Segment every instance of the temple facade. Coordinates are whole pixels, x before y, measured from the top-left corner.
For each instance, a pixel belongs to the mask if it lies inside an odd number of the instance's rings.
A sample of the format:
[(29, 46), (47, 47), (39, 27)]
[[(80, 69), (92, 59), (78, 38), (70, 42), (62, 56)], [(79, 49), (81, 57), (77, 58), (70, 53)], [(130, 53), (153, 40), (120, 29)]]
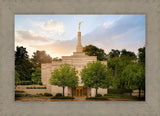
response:
[[(49, 63), (41, 64), (41, 80), (44, 86), (45, 85), (47, 87), (47, 91), (53, 94), (54, 96), (57, 93), (62, 93), (64, 88), (53, 85), (52, 86), (49, 82), (50, 77), (51, 79), (51, 71), (52, 73), (54, 69), (59, 67), (60, 65), (65, 63), (70, 64), (70, 65), (75, 67), (78, 72), (79, 82), (78, 81), (78, 86), (74, 88), (66, 87), (65, 86), (65, 90), (64, 95), (67, 96), (71, 96), (73, 93), (73, 96), (81, 97), (82, 96), (90, 96), (94, 97), (96, 93), (96, 90), (93, 88), (84, 87), (82, 82), (81, 79), (80, 73), (84, 66), (86, 66), (88, 62), (97, 61), (97, 56), (89, 56), (82, 52), (83, 48), (82, 44), (81, 43), (81, 33), (79, 30), (78, 35), (78, 39), (76, 48), (76, 52), (73, 52), (73, 55), (69, 56), (62, 56), (62, 61), (54, 61), (51, 63)], [(98, 93), (103, 94), (101, 95), (107, 94), (107, 89), (98, 88)], [(107, 61), (102, 61), (103, 64), (107, 65)]]

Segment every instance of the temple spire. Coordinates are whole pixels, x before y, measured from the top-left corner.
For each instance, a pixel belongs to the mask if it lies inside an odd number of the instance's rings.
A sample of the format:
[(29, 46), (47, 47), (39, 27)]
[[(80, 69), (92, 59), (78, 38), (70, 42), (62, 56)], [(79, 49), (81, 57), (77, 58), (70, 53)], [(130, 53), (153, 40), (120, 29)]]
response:
[(81, 44), (81, 34), (80, 30), (81, 22), (79, 22), (79, 29), (78, 36), (78, 40), (76, 48), (76, 52), (82, 52), (83, 48)]

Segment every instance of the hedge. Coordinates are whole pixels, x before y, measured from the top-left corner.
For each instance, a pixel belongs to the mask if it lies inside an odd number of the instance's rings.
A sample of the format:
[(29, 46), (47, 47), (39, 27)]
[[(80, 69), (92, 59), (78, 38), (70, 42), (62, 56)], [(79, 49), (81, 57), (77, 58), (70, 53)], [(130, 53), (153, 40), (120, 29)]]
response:
[(62, 94), (60, 93), (56, 93), (55, 97), (56, 96), (59, 97), (57, 96), (62, 96)]
[(45, 87), (26, 87), (26, 89), (48, 89)]
[(52, 96), (52, 94), (50, 93), (44, 93), (44, 96)]
[(74, 97), (64, 96), (55, 96), (50, 99), (74, 99)]
[(16, 85), (31, 85), (33, 83), (30, 81), (19, 81), (21, 82), (17, 82)]
[(96, 97), (102, 97), (102, 94), (97, 94)]

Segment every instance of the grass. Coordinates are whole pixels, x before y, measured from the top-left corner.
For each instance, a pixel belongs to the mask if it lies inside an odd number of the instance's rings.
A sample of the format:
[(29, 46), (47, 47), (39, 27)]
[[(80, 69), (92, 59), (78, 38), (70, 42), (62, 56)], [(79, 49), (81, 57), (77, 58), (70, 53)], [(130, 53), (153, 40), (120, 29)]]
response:
[(74, 99), (74, 97), (64, 96), (53, 96), (55, 97), (51, 97), (51, 99)]
[(88, 97), (85, 99), (90, 100), (108, 100), (108, 98), (106, 97)]
[(126, 99), (130, 99), (141, 100), (145, 100), (145, 98), (144, 97), (140, 97), (140, 98), (135, 96), (131, 96), (122, 94), (107, 94), (106, 96), (98, 97), (88, 97), (85, 99), (90, 100), (108, 100), (108, 98), (115, 98)]
[(30, 94), (15, 94), (15, 97), (40, 97), (44, 95), (42, 94), (38, 94), (34, 95)]
[(15, 94), (15, 97), (37, 97), (48, 96), (52, 96), (52, 94), (50, 93), (43, 93), (45, 94), (39, 93), (41, 94), (32, 95), (34, 94)]
[(144, 100), (145, 98), (144, 97), (140, 97), (140, 98), (136, 96), (132, 96), (121, 94), (108, 94), (104, 97), (109, 98), (120, 98), (131, 99)]

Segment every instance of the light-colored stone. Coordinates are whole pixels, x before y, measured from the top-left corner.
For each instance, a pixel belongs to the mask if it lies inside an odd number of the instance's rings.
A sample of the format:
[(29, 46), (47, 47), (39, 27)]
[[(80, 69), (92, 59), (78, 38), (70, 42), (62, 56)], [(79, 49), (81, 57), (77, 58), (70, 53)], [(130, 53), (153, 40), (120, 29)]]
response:
[[(78, 84), (79, 87), (83, 87), (83, 82), (82, 84), (80, 73), (82, 69), (83, 69), (85, 65), (86, 66), (88, 62), (97, 61), (97, 56), (89, 56), (84, 54), (86, 53), (82, 52), (83, 46), (81, 44), (81, 32), (78, 32), (78, 40), (76, 48), (76, 52), (73, 52), (73, 55), (69, 56), (62, 56), (62, 61), (54, 61), (51, 63), (41, 64), (41, 70), (42, 82), (46, 87), (47, 85), (47, 87), (54, 96), (57, 93), (61, 93), (63, 92), (62, 87), (59, 87), (54, 85), (50, 85), (49, 80), (51, 78), (51, 74), (54, 69), (58, 68), (60, 65), (65, 63), (70, 64), (70, 65), (75, 67), (78, 72), (79, 81)], [(72, 89), (67, 87), (65, 87), (65, 96), (71, 95), (72, 93)], [(94, 89), (87, 89), (87, 94), (88, 96), (92, 95), (90, 96), (95, 96), (95, 94)], [(107, 92), (107, 89), (100, 89), (100, 91), (102, 94), (106, 94), (104, 93)], [(107, 61), (100, 61), (104, 64), (107, 65)]]

